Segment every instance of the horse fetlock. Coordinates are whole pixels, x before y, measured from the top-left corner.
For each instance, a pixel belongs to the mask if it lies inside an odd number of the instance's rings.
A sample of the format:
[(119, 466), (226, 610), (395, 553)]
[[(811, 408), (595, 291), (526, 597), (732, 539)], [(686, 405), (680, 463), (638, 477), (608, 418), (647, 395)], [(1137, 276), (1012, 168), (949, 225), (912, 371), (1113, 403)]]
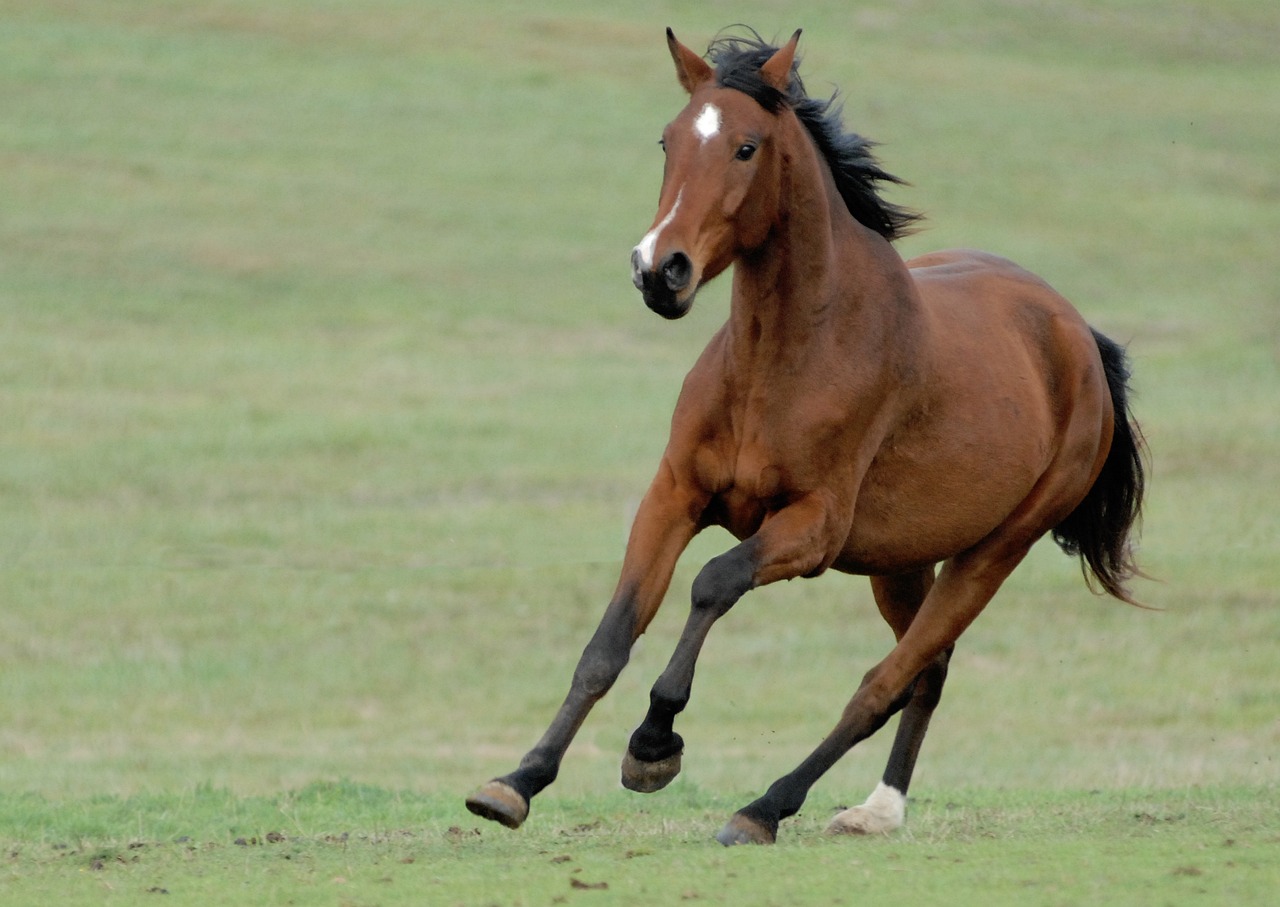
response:
[(651, 727), (649, 719), (633, 733), (623, 760), (621, 772), (623, 786), (630, 790), (647, 793), (662, 789), (679, 774), (684, 743), (680, 735), (671, 730), (670, 721), (665, 722), (665, 726)]
[(663, 721), (655, 721), (652, 715), (633, 732), (628, 744), (628, 752), (643, 762), (656, 762), (674, 755), (678, 755), (684, 749), (684, 742), (681, 736), (672, 730), (672, 723), (670, 719)]

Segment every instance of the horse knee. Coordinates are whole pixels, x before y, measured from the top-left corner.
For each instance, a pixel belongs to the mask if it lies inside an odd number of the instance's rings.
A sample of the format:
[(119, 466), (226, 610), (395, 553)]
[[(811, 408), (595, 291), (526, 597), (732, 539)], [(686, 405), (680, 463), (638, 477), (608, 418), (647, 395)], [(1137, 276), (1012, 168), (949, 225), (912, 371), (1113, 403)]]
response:
[(594, 699), (600, 698), (609, 690), (629, 661), (631, 647), (636, 637), (634, 617), (629, 608), (623, 608), (620, 616), (608, 613), (585, 648), (574, 672), (572, 683), (575, 689)]
[(629, 660), (629, 651), (593, 649), (589, 647), (583, 654), (572, 678), (572, 685), (591, 698), (597, 699), (605, 695), (617, 679)]
[(752, 588), (754, 580), (754, 565), (748, 547), (740, 545), (712, 559), (704, 566), (695, 579), (691, 591), (693, 610), (709, 612), (715, 617), (721, 616), (731, 608), (741, 596)]
[(584, 658), (573, 675), (572, 686), (593, 700), (601, 698), (610, 690), (625, 665), (626, 661), (588, 659)]

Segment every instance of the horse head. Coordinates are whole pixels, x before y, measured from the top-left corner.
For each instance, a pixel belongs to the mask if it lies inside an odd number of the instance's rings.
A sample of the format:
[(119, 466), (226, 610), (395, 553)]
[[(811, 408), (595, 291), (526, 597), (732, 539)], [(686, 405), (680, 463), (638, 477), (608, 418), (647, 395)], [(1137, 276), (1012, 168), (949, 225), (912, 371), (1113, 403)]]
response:
[(687, 314), (700, 287), (724, 271), (736, 258), (764, 244), (777, 218), (785, 147), (780, 135), (778, 111), (789, 92), (799, 30), (788, 43), (763, 61), (757, 76), (764, 96), (722, 85), (709, 63), (680, 43), (668, 28), (668, 43), (680, 83), (689, 94), (689, 103), (666, 128), (661, 142), (666, 158), (658, 211), (652, 226), (631, 253), (632, 277), (650, 309), (671, 320)]

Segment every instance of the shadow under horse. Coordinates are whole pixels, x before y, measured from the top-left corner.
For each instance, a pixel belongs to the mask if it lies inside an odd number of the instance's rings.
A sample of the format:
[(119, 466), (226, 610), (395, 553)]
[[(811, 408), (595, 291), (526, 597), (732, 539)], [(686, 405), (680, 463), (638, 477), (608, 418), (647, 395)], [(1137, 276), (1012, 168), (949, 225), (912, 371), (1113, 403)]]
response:
[(774, 842), (780, 821), (797, 813), (811, 787), (847, 750), (902, 712), (883, 778), (865, 803), (836, 815), (832, 832), (888, 832), (902, 825), (909, 782), (957, 640), (1036, 541), (1049, 533), (1105, 592), (1132, 603), (1126, 582), (1139, 574), (1130, 545), (1144, 490), (1143, 444), (1126, 402), (1128, 369), (1123, 349), (1096, 331), (1046, 282), (1002, 258), (974, 251), (943, 251), (904, 262), (890, 243), (910, 229), (917, 216), (880, 198), (880, 184), (899, 182), (880, 167), (867, 140), (844, 130), (832, 101), (809, 98), (798, 75), (798, 32), (780, 49), (749, 36), (717, 39), (706, 60), (668, 34), (669, 48), (689, 102), (664, 131), (665, 169), (657, 216), (632, 255), (633, 279), (651, 310), (672, 320), (688, 312), (700, 287), (733, 265), (730, 315), (688, 374), (675, 409), (669, 443), (634, 521), (616, 591), (576, 667), (567, 697), (542, 738), (512, 773), (484, 785), (466, 801), (472, 812), (515, 829), (526, 820), (531, 799), (555, 779), (564, 754), (594, 704), (609, 690), (663, 600), (679, 556), (699, 530), (726, 527), (741, 542), (705, 565), (692, 585), (692, 608), (669, 664), (653, 686), (648, 714), (632, 736), (622, 764), (622, 784), (635, 791), (657, 791), (679, 773), (683, 742), (672, 726), (689, 701), (696, 660), (712, 625), (754, 587), (831, 570), (868, 576), (877, 605), (897, 643), (863, 678), (832, 731), (801, 764), (733, 816), (717, 837), (723, 844)]

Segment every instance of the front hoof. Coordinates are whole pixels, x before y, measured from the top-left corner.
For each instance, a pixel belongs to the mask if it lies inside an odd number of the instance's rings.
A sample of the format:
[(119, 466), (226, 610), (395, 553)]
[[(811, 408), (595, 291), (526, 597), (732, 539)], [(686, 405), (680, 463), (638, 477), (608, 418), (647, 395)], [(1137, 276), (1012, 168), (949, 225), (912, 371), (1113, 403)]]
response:
[(656, 762), (644, 762), (635, 758), (629, 750), (624, 756), (621, 768), (621, 782), (624, 787), (635, 792), (648, 793), (655, 792), (664, 788), (678, 775), (681, 769), (681, 751)]
[(739, 813), (734, 815), (721, 831), (716, 836), (716, 840), (726, 847), (744, 844), (773, 844), (776, 840), (776, 827), (772, 829), (757, 821)]
[(520, 827), (527, 817), (529, 810), (528, 801), (511, 786), (500, 780), (491, 780), (466, 799), (466, 806), (472, 813), (486, 819), (498, 822), (508, 828), (515, 829)]

